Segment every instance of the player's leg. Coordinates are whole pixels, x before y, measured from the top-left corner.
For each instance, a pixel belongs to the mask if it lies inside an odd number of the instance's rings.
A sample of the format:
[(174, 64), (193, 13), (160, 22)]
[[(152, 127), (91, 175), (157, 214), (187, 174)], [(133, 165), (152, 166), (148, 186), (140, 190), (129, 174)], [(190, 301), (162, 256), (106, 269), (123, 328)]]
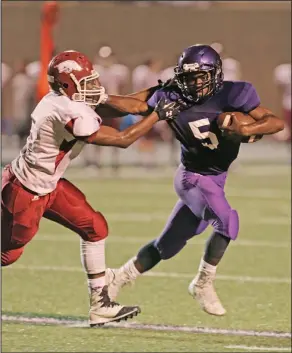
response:
[(106, 220), (101, 213), (96, 211), (90, 206), (82, 192), (67, 180), (61, 179), (58, 184), (56, 191), (56, 196), (50, 208), (45, 212), (44, 217), (60, 224), (70, 229), (80, 235), (81, 239), (81, 259), (84, 270), (87, 274), (90, 297), (90, 322), (91, 326), (103, 324), (112, 321), (119, 321), (138, 314), (141, 310), (136, 306), (123, 306), (109, 300), (108, 289), (105, 283), (105, 239), (108, 234), (108, 228)]
[(107, 269), (106, 273), (109, 286), (110, 297), (114, 299), (116, 298), (120, 289), (128, 283), (134, 281), (143, 273), (149, 270), (159, 263), (162, 260), (168, 259), (174, 256), (186, 245), (187, 241), (195, 235), (200, 234), (205, 230), (208, 225), (208, 223), (196, 217), (186, 205), (180, 200), (179, 200), (174, 207), (160, 236), (156, 239), (147, 244), (139, 250), (137, 256), (131, 259), (120, 268), (116, 270), (114, 269)]
[(230, 239), (235, 240), (237, 236), (239, 227), (239, 222), (237, 212), (232, 209), (225, 197), (224, 188), (226, 174), (215, 176), (204, 176), (189, 172), (181, 169), (179, 178), (176, 181), (176, 190), (181, 198), (194, 214), (200, 217), (213, 226), (214, 231), (208, 240), (205, 251), (200, 263), (198, 274), (191, 283), (189, 287), (189, 292), (198, 299), (201, 305), (206, 312), (216, 315), (224, 315), (225, 311), (216, 294), (213, 284), (215, 277), (217, 266), (222, 258), (229, 244)]
[(4, 169), (2, 177), (2, 193), (1, 216), (1, 266), (7, 266), (17, 261), (24, 251), (24, 247), (34, 236), (38, 232), (39, 223), (48, 201), (49, 196), (38, 196), (25, 189), (15, 177), (9, 168)]

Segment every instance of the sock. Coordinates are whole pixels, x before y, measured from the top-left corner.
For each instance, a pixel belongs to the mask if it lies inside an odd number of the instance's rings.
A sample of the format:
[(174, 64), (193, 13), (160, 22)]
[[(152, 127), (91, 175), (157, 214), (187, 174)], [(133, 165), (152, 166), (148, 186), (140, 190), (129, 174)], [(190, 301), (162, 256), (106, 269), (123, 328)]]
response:
[(83, 241), (85, 240), (81, 239), (80, 246), (80, 250), (81, 260), (84, 270), (87, 274), (97, 274), (105, 271), (106, 266), (105, 263), (105, 239), (95, 242)]
[(121, 271), (127, 274), (127, 276), (131, 279), (129, 280), (134, 280), (141, 274), (137, 269), (135, 266), (134, 262), (136, 259), (137, 258), (132, 258), (120, 268)]
[[(81, 238), (80, 247), (81, 262), (85, 273), (91, 275), (98, 274), (104, 272), (106, 268), (105, 261), (105, 239), (95, 242), (85, 241)], [(98, 278), (88, 279), (88, 283), (89, 289), (97, 287), (103, 287), (105, 284), (105, 277), (104, 275)]]
[(90, 279), (88, 277), (88, 287), (90, 291), (91, 289), (101, 287), (101, 288), (105, 286), (105, 276), (101, 276), (101, 277)]
[(217, 266), (221, 260), (230, 242), (230, 238), (227, 237), (217, 232), (213, 232), (207, 241), (206, 246), (204, 257), (204, 260), (208, 263), (214, 265), (212, 266)]
[(214, 274), (215, 275), (217, 267), (218, 266), (214, 266), (210, 264), (203, 260), (205, 259), (201, 258), (200, 264), (199, 266), (199, 270), (197, 271), (202, 272), (203, 272), (211, 274)]
[(139, 251), (137, 255), (137, 258), (135, 262), (138, 270), (141, 273), (148, 271), (158, 264), (161, 260), (161, 257), (159, 252), (155, 246), (155, 240), (154, 240), (142, 247)]

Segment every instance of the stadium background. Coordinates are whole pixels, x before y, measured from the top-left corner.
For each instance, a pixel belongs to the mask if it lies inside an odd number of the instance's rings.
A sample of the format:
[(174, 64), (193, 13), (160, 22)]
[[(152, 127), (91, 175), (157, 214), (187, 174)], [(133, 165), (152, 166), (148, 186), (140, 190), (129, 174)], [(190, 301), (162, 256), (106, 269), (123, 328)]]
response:
[[(65, 317), (78, 325), (80, 320), (86, 320), (88, 307), (85, 279), (80, 267), (78, 238), (65, 229), (43, 220), (39, 233), (27, 248), (23, 257), (14, 265), (2, 271), (3, 351), (238, 351), (242, 345), (249, 346), (279, 347), (283, 350), (291, 350), (291, 342), (282, 336), (260, 337), (237, 337), (232, 330), (238, 329), (277, 332), (291, 332), (291, 158), (291, 146), (287, 137), (268, 136), (256, 144), (243, 145), (238, 161), (232, 166), (226, 190), (228, 197), (241, 216), (240, 240), (228, 251), (219, 271), (217, 290), (230, 313), (223, 319), (210, 317), (200, 311), (198, 307), (187, 295), (186, 288), (196, 270), (208, 231), (194, 240), (174, 259), (164, 263), (136, 285), (122, 293), (121, 301), (140, 303), (144, 312), (138, 322), (151, 325), (165, 324), (171, 332), (167, 333), (143, 330), (134, 333), (110, 329), (93, 334), (78, 328), (50, 327), (32, 326), (33, 321), (42, 316), (46, 324), (52, 316), (59, 324)], [(178, 6), (168, 1), (158, 2), (117, 1), (113, 2), (65, 1), (58, 3), (60, 14), (52, 36), (57, 51), (75, 49), (83, 52), (93, 59), (102, 45), (109, 45), (115, 53), (118, 61), (128, 67), (131, 73), (139, 65), (152, 56), (163, 60), (163, 69), (174, 65), (176, 56), (187, 46), (197, 43), (222, 43), (228, 55), (240, 62), (243, 80), (252, 82), (260, 95), (263, 104), (284, 118), (281, 93), (275, 81), (275, 69), (279, 65), (291, 62), (291, 3), (287, 1), (194, 2)], [(103, 148), (85, 151), (72, 165), (66, 174), (86, 195), (94, 207), (104, 212), (111, 226), (107, 250), (108, 266), (118, 266), (136, 253), (140, 246), (158, 235), (176, 199), (172, 185), (172, 176), (179, 161), (179, 144), (158, 134), (149, 136), (146, 142), (142, 139), (126, 150)], [(13, 71), (18, 61), (24, 59), (32, 63), (40, 59), (40, 36), (43, 1), (4, 1), (2, 3), (2, 61), (10, 70), (10, 79), (3, 85), (3, 65), (2, 70), (2, 166), (16, 156), (26, 137), (18, 138), (18, 124), (23, 123), (14, 117), (17, 97), (13, 96)], [(197, 326), (203, 327), (203, 334), (182, 333), (179, 328), (187, 325), (195, 331)], [(224, 335), (205, 335), (210, 328), (231, 330)], [(133, 92), (133, 85), (130, 76), (123, 93)]]
[[(101, 43), (108, 43), (113, 49), (119, 62), (126, 65), (130, 71), (153, 55), (163, 60), (162, 68), (174, 65), (178, 54), (187, 46), (198, 42), (210, 44), (214, 42), (223, 43), (226, 53), (240, 62), (242, 74), (241, 78), (254, 83), (263, 103), (282, 117), (281, 97), (274, 78), (274, 70), (278, 65), (291, 62), (291, 32), (290, 3), (282, 1), (272, 2), (209, 2), (209, 8), (197, 6), (173, 6), (167, 2), (139, 2), (123, 1), (109, 2), (65, 1), (59, 3), (60, 15), (53, 32), (54, 47), (59, 51), (75, 48), (83, 52), (93, 59)], [(28, 61), (38, 61), (40, 56), (40, 37), (42, 1), (35, 2), (29, 1), (2, 1), (2, 61), (13, 68), (17, 60), (24, 58)], [(158, 138), (153, 147), (138, 149), (143, 151), (141, 158), (146, 162), (152, 158), (155, 165), (163, 163), (171, 163), (173, 154), (177, 162), (179, 154), (178, 144), (174, 151), (169, 148), (165, 151)], [(2, 100), (2, 119), (4, 127), (9, 126), (3, 133), (14, 137), (13, 120), (13, 91), (9, 82), (3, 89)], [(100, 153), (100, 164), (129, 164), (138, 163), (141, 159), (134, 152), (136, 145), (125, 152), (116, 151), (114, 158), (110, 152)], [(14, 157), (20, 145), (13, 138), (8, 140), (4, 138), (3, 158), (5, 162)], [(267, 137), (264, 142), (253, 147), (253, 157), (257, 150), (261, 151), (264, 144), (276, 141)], [(280, 158), (287, 155), (286, 149), (281, 148), (283, 144), (275, 144), (273, 149), (277, 149)], [(133, 92), (133, 87), (130, 76), (122, 93)], [(153, 158), (154, 152), (157, 151), (157, 157)], [(271, 154), (274, 159), (276, 151)], [(159, 159), (162, 154), (167, 157)]]

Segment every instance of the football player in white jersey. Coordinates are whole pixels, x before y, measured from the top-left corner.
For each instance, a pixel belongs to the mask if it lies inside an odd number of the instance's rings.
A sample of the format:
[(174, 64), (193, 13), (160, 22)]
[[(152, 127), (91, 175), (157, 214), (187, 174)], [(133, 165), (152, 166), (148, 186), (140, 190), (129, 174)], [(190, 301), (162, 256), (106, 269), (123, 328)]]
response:
[[(59, 54), (53, 58), (48, 67), (48, 80), (51, 90), (38, 104), (32, 114), (32, 122), (30, 135), (25, 146), (11, 164), (5, 167), (2, 177), (2, 234), (1, 265), (7, 266), (13, 263), (22, 255), (25, 245), (34, 237), (38, 230), (40, 219), (44, 217), (60, 224), (77, 233), (81, 238), (81, 257), (83, 267), (87, 275), (90, 298), (89, 323), (93, 326), (132, 317), (140, 312), (140, 308), (136, 306), (124, 306), (110, 300), (105, 282), (105, 262), (104, 243), (108, 233), (107, 221), (102, 214), (91, 207), (82, 192), (70, 182), (62, 177), (71, 160), (77, 156), (86, 144), (91, 144), (124, 148), (128, 147), (140, 137), (148, 132), (157, 121), (174, 118), (182, 108), (178, 103), (171, 103), (164, 100), (158, 103), (153, 113), (134, 125), (121, 132), (113, 128), (101, 125), (102, 119), (95, 111), (98, 105), (106, 112), (106, 108), (132, 113), (143, 111), (147, 113), (148, 105), (134, 96), (108, 96), (98, 80), (99, 75), (93, 68), (92, 64), (86, 56), (76, 51), (67, 51)], [(138, 98), (145, 98), (148, 90), (136, 94)]]

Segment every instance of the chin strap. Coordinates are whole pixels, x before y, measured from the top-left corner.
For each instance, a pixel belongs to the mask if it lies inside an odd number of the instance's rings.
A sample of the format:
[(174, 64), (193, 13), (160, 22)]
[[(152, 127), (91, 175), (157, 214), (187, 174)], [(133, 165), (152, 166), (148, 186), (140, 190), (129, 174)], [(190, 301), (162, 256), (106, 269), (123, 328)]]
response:
[(108, 98), (108, 94), (105, 93), (101, 95), (99, 100), (99, 104), (105, 104), (109, 97)]

